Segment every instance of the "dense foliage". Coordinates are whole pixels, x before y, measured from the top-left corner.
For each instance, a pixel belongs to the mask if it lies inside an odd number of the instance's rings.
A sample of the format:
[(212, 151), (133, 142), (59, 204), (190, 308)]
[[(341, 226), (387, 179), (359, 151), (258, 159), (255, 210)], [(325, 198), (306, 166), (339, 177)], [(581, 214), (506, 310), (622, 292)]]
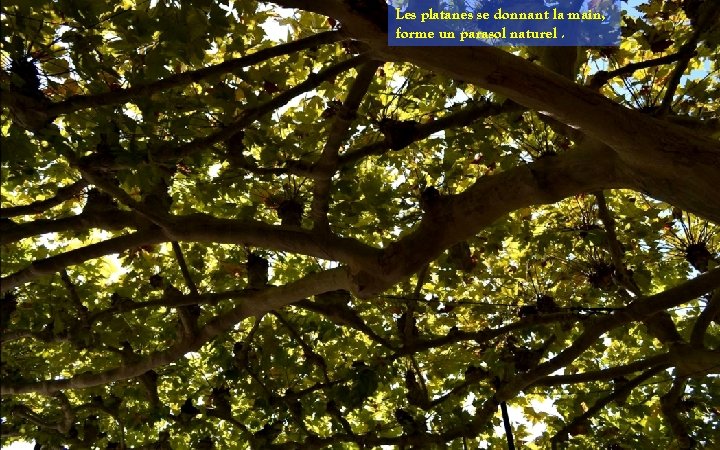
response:
[[(289, 10), (257, 1), (167, 0), (5, 0), (2, 12), (2, 315), (2, 443), (31, 439), (41, 448), (378, 448), (504, 448), (512, 440), (522, 448), (707, 448), (720, 441), (720, 335), (719, 202), (716, 182), (720, 177), (718, 49), (720, 1), (651, 0), (623, 19), (623, 45), (609, 48), (399, 49), (384, 47), (383, 3), (368, 0), (278, 1)], [(510, 416), (504, 430), (501, 408)]]

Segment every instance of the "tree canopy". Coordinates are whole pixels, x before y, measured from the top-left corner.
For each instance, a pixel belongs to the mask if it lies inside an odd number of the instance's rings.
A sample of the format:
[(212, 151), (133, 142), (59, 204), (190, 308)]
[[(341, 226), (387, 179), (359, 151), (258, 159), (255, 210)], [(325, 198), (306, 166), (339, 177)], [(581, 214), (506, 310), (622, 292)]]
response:
[(273, 2), (192, 0), (4, 0), (2, 14), (2, 174), (1, 236), (2, 443), (32, 439), (38, 448), (205, 449), (380, 448), (548, 448), (707, 448), (720, 441), (720, 315), (720, 188), (719, 43), (720, 1), (649, 0), (623, 17), (621, 46), (597, 48), (388, 47), (386, 6), (382, 0), (277, 0)]

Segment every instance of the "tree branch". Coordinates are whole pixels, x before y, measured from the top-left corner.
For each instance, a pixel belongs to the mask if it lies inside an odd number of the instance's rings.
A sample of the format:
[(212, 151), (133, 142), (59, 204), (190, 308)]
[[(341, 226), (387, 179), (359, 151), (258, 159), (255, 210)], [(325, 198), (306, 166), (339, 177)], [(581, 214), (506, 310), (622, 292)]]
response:
[(528, 206), (553, 203), (569, 196), (611, 187), (628, 187), (632, 182), (616, 169), (614, 154), (602, 146), (592, 146), (588, 144), (586, 148), (565, 153), (554, 157), (541, 159), (529, 165), (523, 165), (489, 176), (480, 177), (472, 186), (460, 194), (449, 196), (442, 196), (435, 201), (433, 214), (425, 214), (416, 229), (398, 241), (385, 247), (379, 273), (360, 280), (364, 287), (360, 295), (369, 296), (418, 271), (424, 264), (435, 259), (447, 248), (474, 235), (509, 212)]
[(623, 251), (620, 243), (618, 239), (615, 226), (615, 222), (609, 210), (604, 193), (601, 191), (595, 194), (598, 207), (599, 216), (604, 226), (606, 233), (608, 246), (615, 269), (620, 278), (621, 284), (637, 296), (641, 296), (642, 292), (635, 282), (628, 270), (623, 259)]
[(36, 201), (28, 205), (0, 208), (0, 217), (5, 218), (26, 215), (39, 214), (44, 212), (53, 207), (58, 205), (79, 195), (87, 185), (86, 180), (79, 180), (70, 185), (59, 188), (55, 196), (45, 200)]
[[(587, 349), (596, 343), (603, 334), (610, 330), (634, 321), (641, 321), (655, 313), (687, 302), (720, 286), (720, 268), (702, 274), (678, 286), (673, 287), (654, 295), (636, 300), (625, 308), (605, 317), (598, 319), (586, 328), (580, 336), (574, 340), (573, 344), (553, 358), (530, 371), (513, 379), (499, 390), (496, 396), (500, 401), (514, 397), (517, 393), (553, 372), (569, 364)], [(683, 351), (678, 348), (677, 356), (671, 355), (674, 361), (679, 360)], [(699, 359), (704, 358), (708, 355), (697, 355)], [(705, 360), (699, 362), (704, 366)]]
[(322, 232), (330, 231), (327, 215), (330, 198), (331, 178), (338, 166), (338, 152), (342, 144), (347, 138), (350, 133), (350, 127), (357, 114), (357, 109), (370, 86), (380, 62), (368, 62), (358, 69), (358, 74), (352, 85), (342, 106), (332, 122), (325, 146), (320, 157), (313, 167), (313, 171), (317, 173), (313, 189), (313, 198), (310, 213), (314, 223), (313, 229)]
[(275, 57), (298, 52), (302, 50), (339, 41), (344, 37), (337, 31), (326, 31), (295, 41), (273, 46), (239, 58), (231, 59), (215, 65), (192, 71), (177, 74), (157, 81), (128, 88), (94, 95), (76, 95), (58, 103), (52, 104), (46, 111), (52, 118), (87, 108), (95, 108), (103, 106), (121, 104), (142, 97), (149, 97), (156, 93), (197, 82), (210, 78), (233, 72), (239, 69), (253, 65)]
[(667, 64), (675, 62), (685, 57), (688, 52), (692, 55), (693, 47), (689, 46), (682, 46), (677, 52), (660, 57), (637, 62), (630, 63), (622, 67), (609, 71), (600, 71), (594, 74), (587, 86), (591, 89), (597, 90), (613, 78), (620, 76), (633, 74), (635, 71)]
[(48, 233), (60, 233), (74, 231), (78, 232), (87, 230), (91, 228), (98, 228), (106, 230), (121, 230), (125, 228), (139, 228), (140, 222), (136, 214), (119, 210), (114, 212), (88, 214), (84, 213), (74, 216), (55, 219), (40, 219), (29, 222), (13, 225), (7, 228), (3, 228), (0, 234), (0, 244), (9, 244), (23, 239)]
[(162, 242), (166, 240), (158, 228), (150, 228), (130, 234), (110, 239), (106, 241), (69, 251), (65, 253), (34, 262), (24, 269), (0, 279), (0, 293), (4, 293), (23, 284), (34, 280), (46, 275), (58, 272), (62, 269), (92, 259), (115, 253), (119, 253), (130, 248)]
[(257, 316), (288, 305), (305, 297), (329, 290), (348, 288), (347, 269), (342, 267), (308, 275), (299, 280), (280, 287), (272, 287), (250, 293), (232, 310), (209, 321), (192, 336), (186, 336), (167, 349), (158, 351), (144, 357), (137, 362), (124, 365), (98, 373), (83, 373), (67, 379), (56, 379), (18, 384), (4, 383), (0, 388), (0, 395), (14, 395), (28, 393), (52, 394), (65, 389), (81, 389), (110, 383), (139, 376), (151, 369), (166, 365), (180, 358), (188, 352), (196, 351), (206, 343), (223, 333), (229, 330), (242, 320), (251, 316)]
[[(311, 73), (307, 79), (260, 105), (245, 110), (238, 119), (221, 130), (204, 137), (197, 138), (187, 143), (179, 145), (162, 144), (149, 150), (148, 161), (161, 162), (178, 161), (199, 151), (204, 150), (213, 145), (227, 140), (263, 116), (281, 107), (298, 95), (316, 88), (323, 82), (331, 79), (344, 72), (365, 62), (369, 59), (367, 55), (358, 55), (324, 69), (317, 73)], [(123, 169), (135, 169), (135, 167), (112, 160), (108, 161), (106, 156), (95, 153), (80, 159), (75, 165), (84, 169), (88, 172), (109, 171)]]
[(181, 248), (179, 244), (175, 241), (172, 242), (172, 247), (181, 270), (184, 279), (193, 296), (198, 297), (200, 296), (199, 292), (195, 283), (192, 278), (187, 265)]
[(704, 341), (707, 330), (710, 325), (720, 314), (720, 290), (716, 290), (711, 297), (704, 309), (697, 318), (691, 332), (690, 345), (704, 347)]
[(350, 306), (334, 305), (330, 304), (326, 305), (316, 301), (312, 302), (305, 299), (294, 304), (295, 307), (311, 311), (324, 316), (324, 318), (334, 323), (339, 326), (346, 326), (367, 335), (370, 339), (389, 349), (394, 348), (389, 341), (375, 333)]
[(402, 347), (395, 352), (391, 357), (391, 359), (437, 348), (450, 344), (468, 341), (473, 341), (477, 343), (486, 343), (506, 334), (543, 324), (560, 323), (581, 319), (577, 314), (571, 313), (555, 313), (553, 314), (547, 314), (530, 316), (500, 327), (475, 331), (466, 331), (460, 330), (452, 331), (446, 335), (441, 337), (426, 339), (419, 338), (410, 344)]
[(72, 301), (75, 307), (77, 314), (82, 321), (86, 321), (88, 311), (78, 293), (75, 285), (70, 278), (66, 270), (64, 268), (60, 271), (61, 279), (69, 293)]
[(532, 386), (548, 386), (583, 383), (597, 381), (606, 381), (614, 379), (659, 365), (670, 363), (669, 353), (663, 354), (652, 356), (625, 365), (612, 367), (601, 370), (569, 375), (558, 375), (541, 378), (535, 382)]
[(683, 422), (680, 417), (679, 410), (679, 404), (684, 392), (687, 380), (685, 377), (677, 377), (673, 382), (672, 386), (668, 392), (660, 398), (661, 410), (665, 419), (670, 427), (672, 433), (675, 437), (680, 449), (691, 449), (694, 441), (689, 435), (688, 428)]
[[(387, 61), (410, 62), (424, 68), (481, 86), (536, 111), (543, 111), (564, 123), (581, 130), (591, 137), (615, 150), (627, 169), (645, 185), (642, 190), (657, 198), (716, 221), (720, 221), (720, 203), (714, 200), (715, 185), (720, 176), (720, 143), (680, 127), (619, 105), (603, 96), (568, 79), (495, 47), (388, 47), (387, 33), (352, 7), (352, 2), (331, 1), (313, 2), (302, 0), (274, 0), (278, 5), (307, 10), (335, 18), (343, 24), (343, 29), (348, 35), (368, 43), (377, 55)], [(677, 179), (692, 180), (692, 183), (672, 183)]]
[[(461, 127), (469, 125), (480, 119), (494, 116), (505, 113), (519, 112), (526, 109), (511, 101), (505, 101), (500, 105), (485, 101), (479, 103), (475, 103), (427, 123), (417, 125), (414, 134), (402, 148), (406, 147), (413, 143), (424, 139), (437, 132), (454, 127)], [(387, 138), (385, 140), (365, 145), (357, 149), (346, 152), (340, 156), (340, 167), (349, 167), (368, 156), (385, 154), (391, 148), (391, 144)]]
[(316, 366), (322, 372), (323, 379), (326, 384), (330, 383), (330, 379), (327, 370), (327, 364), (322, 356), (315, 351), (305, 340), (299, 331), (285, 318), (283, 314), (275, 310), (273, 314), (288, 331), (291, 337), (296, 341), (297, 341), (301, 348), (306, 361)]
[(579, 425), (584, 423), (610, 403), (618, 399), (628, 396), (632, 390), (645, 381), (651, 378), (668, 367), (668, 364), (653, 367), (647, 370), (640, 375), (625, 383), (620, 387), (608, 395), (595, 402), (585, 413), (577, 417), (571, 422), (558, 431), (552, 439), (553, 442), (562, 441), (566, 440), (570, 430)]
[(54, 273), (63, 268), (89, 260), (135, 247), (169, 241), (182, 241), (244, 244), (275, 250), (293, 252), (346, 263), (353, 267), (362, 268), (375, 267), (380, 254), (378, 250), (349, 238), (343, 238), (332, 235), (322, 235), (305, 230), (291, 229), (281, 226), (273, 226), (254, 221), (242, 221), (216, 218), (200, 214), (184, 216), (172, 216), (171, 223), (163, 232), (157, 228), (152, 228), (77, 249), (42, 260), (33, 262), (30, 266), (0, 280), (3, 292), (48, 274)]
[(718, 18), (720, 15), (720, 8), (716, 2), (712, 2), (703, 8), (703, 15), (698, 22), (694, 31), (689, 40), (683, 46), (680, 51), (684, 54), (677, 62), (677, 64), (672, 73), (666, 87), (666, 91), (657, 115), (662, 117), (671, 111), (673, 99), (683, 75), (687, 69), (700, 39), (708, 29), (717, 24)]
[(508, 411), (506, 402), (500, 402), (500, 406), (502, 415), (505, 432), (508, 445), (508, 450), (515, 450), (512, 427), (510, 423)]

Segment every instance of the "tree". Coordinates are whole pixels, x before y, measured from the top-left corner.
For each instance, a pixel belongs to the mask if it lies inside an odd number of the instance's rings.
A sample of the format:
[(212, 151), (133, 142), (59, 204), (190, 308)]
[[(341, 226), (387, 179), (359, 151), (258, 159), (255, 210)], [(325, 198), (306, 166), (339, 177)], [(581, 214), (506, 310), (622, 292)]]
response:
[[(650, 1), (624, 20), (621, 47), (536, 49), (387, 47), (386, 9), (380, 0), (277, 0), (273, 3), (192, 1), (129, 2), (10, 0), (3, 5), (2, 140), (2, 442), (30, 438), (44, 448), (371, 448), (387, 444), (402, 448), (500, 448), (513, 438), (530, 448), (704, 448), (720, 440), (718, 403), (720, 276), (718, 249), (720, 156), (717, 78), (720, 4), (708, 0)], [(266, 30), (275, 21), (287, 27), (287, 38), (278, 43)], [(528, 423), (545, 424), (541, 436), (530, 438)], [(275, 4), (292, 9), (277, 16)], [(505, 416), (506, 433), (495, 432)]]

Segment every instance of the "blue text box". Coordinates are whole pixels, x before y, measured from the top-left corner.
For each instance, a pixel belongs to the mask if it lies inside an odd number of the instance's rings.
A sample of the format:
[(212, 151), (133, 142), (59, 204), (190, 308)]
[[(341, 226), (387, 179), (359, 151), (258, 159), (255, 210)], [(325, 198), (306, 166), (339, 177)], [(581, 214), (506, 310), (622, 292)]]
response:
[(620, 35), (620, 0), (415, 0), (388, 1), (388, 45), (393, 46), (613, 46), (619, 45)]

